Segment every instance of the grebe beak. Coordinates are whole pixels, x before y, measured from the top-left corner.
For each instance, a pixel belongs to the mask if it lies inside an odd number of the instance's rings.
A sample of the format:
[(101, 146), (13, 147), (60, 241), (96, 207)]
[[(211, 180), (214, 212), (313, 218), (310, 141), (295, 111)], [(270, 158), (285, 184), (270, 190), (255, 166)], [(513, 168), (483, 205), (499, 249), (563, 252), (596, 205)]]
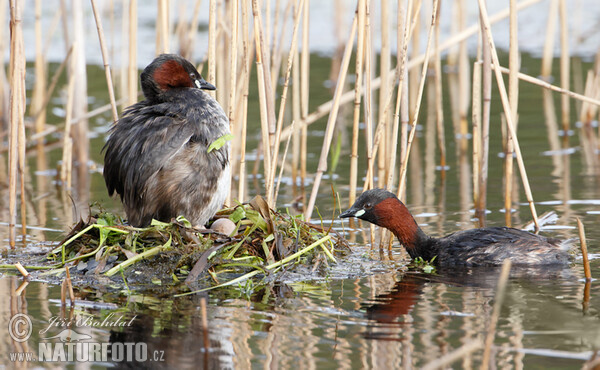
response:
[(216, 90), (216, 87), (208, 82), (202, 78), (200, 78), (195, 80), (195, 84), (197, 88), (207, 90)]
[(345, 218), (354, 217), (358, 218), (364, 214), (365, 213), (364, 209), (356, 209), (353, 207), (351, 207), (351, 208), (344, 212), (339, 215), (339, 218)]

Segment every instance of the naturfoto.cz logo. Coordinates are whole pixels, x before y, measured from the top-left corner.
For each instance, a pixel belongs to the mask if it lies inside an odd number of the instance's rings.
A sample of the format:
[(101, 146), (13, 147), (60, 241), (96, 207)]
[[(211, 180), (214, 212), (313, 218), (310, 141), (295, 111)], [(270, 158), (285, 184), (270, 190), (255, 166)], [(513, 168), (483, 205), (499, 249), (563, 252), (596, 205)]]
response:
[[(111, 313), (102, 320), (97, 320), (92, 317), (65, 319), (57, 317), (52, 317), (44, 328), (38, 331), (41, 336), (38, 345), (38, 352), (9, 352), (9, 360), (14, 362), (130, 362), (163, 361), (164, 350), (149, 351), (145, 342), (121, 342), (103, 343), (93, 342), (91, 335), (73, 330), (72, 327), (83, 328), (88, 327), (103, 328), (131, 326), (136, 317), (125, 321), (122, 316), (117, 316)], [(20, 313), (11, 317), (8, 328), (9, 335), (16, 342), (23, 343), (29, 339), (33, 331), (32, 319), (27, 315)], [(54, 335), (49, 335), (48, 331), (53, 328), (64, 328), (60, 332)]]

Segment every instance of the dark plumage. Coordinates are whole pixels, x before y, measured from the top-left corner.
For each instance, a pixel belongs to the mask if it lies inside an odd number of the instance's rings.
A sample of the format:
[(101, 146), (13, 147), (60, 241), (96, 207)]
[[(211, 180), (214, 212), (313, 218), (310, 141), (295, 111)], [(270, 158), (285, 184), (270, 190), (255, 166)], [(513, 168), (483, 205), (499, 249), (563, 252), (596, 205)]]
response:
[(130, 224), (134, 226), (146, 226), (154, 219), (168, 222), (173, 218), (183, 214), (193, 225), (203, 226), (223, 204), (230, 188), (229, 143), (208, 153), (208, 148), (215, 140), (230, 133), (228, 120), (223, 110), (216, 100), (202, 90), (215, 90), (214, 86), (205, 81), (192, 64), (180, 56), (172, 54), (162, 54), (146, 67), (141, 75), (142, 90), (146, 99), (125, 109), (123, 115), (111, 129), (109, 138), (104, 147), (104, 177), (110, 196), (115, 192), (120, 195)]
[(557, 239), (543, 237), (523, 230), (505, 227), (491, 227), (459, 231), (440, 238), (429, 237), (422, 231), (406, 207), (393, 193), (380, 189), (372, 189), (364, 192), (349, 209), (340, 215), (341, 218), (350, 217), (356, 217), (388, 229), (393, 232), (412, 258), (421, 257), (426, 260), (430, 260), (437, 255), (435, 262), (440, 265), (465, 265), (470, 266), (493, 265), (500, 265), (507, 258), (511, 259), (513, 264), (520, 265), (566, 264), (569, 262), (568, 243)]

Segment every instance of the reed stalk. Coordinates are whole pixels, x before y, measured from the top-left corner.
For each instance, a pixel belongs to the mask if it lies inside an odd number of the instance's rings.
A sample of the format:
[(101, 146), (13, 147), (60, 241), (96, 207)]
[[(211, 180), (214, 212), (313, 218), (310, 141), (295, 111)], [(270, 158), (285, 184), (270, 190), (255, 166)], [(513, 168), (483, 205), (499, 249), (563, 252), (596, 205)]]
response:
[[(386, 181), (386, 189), (391, 191), (394, 178), (397, 156), (398, 137), (400, 132), (401, 116), (401, 108), (406, 101), (405, 109), (402, 110), (408, 118), (407, 99), (407, 72), (408, 68), (407, 63), (407, 56), (408, 42), (412, 28), (411, 25), (415, 20), (411, 18), (413, 2), (409, 2), (406, 11), (404, 9), (404, 1), (398, 0), (397, 29), (397, 47), (401, 52), (397, 52), (396, 77), (398, 81), (395, 109), (393, 116), (392, 137), (391, 145), (389, 149), (390, 155), (388, 162), (388, 171)], [(402, 160), (405, 153), (405, 141), (406, 135), (401, 135), (401, 154), (400, 159)], [(388, 104), (391, 104), (392, 94), (391, 89), (390, 91)], [(392, 243), (387, 243), (390, 247)]]
[[(380, 143), (381, 151), (378, 157), (378, 187), (384, 187), (386, 179), (386, 168), (388, 168), (389, 160), (386, 149), (391, 147), (391, 125), (388, 124), (389, 120), (389, 110), (386, 111), (384, 102), (386, 102), (389, 92), (392, 90), (390, 84), (385, 82), (390, 80), (391, 49), (390, 44), (389, 28), (390, 24), (389, 19), (389, 0), (381, 0), (381, 20), (381, 39), (380, 62), (380, 72), (381, 80), (384, 81), (381, 85), (379, 91), (379, 102), (378, 121), (384, 123), (385, 140)], [(370, 79), (370, 84), (373, 84)]]
[(138, 80), (137, 57), (137, 0), (130, 0), (129, 7), (129, 56), (127, 72), (127, 105), (131, 105), (136, 103), (138, 98)]
[[(271, 193), (267, 193), (267, 203), (272, 207), (274, 207), (276, 198), (273, 193), (274, 184), (279, 154), (280, 138), (283, 125), (283, 122), (287, 99), (289, 84), (294, 57), (297, 48), (298, 30), (301, 19), (304, 0), (299, 0), (300, 4), (297, 8), (294, 17), (294, 26), (292, 36), (292, 40), (288, 56), (283, 89), (281, 93), (281, 97), (278, 120), (273, 149), (271, 164), (271, 168), (268, 172), (271, 176), (268, 180), (269, 185), (267, 188), (271, 190)], [(290, 138), (288, 136), (288, 144)], [(284, 162), (282, 160), (282, 168)]]
[(541, 73), (542, 79), (549, 81), (552, 71), (552, 65), (554, 57), (554, 39), (556, 23), (556, 19), (558, 10), (558, 0), (551, 0), (548, 12), (548, 16), (546, 29), (545, 42), (543, 50), (541, 68)]
[[(536, 78), (526, 74), (519, 72), (517, 75), (520, 80), (533, 84), (552, 91), (557, 92), (570, 97), (589, 104), (600, 106), (600, 99), (595, 98), (587, 95), (589, 93), (580, 94), (549, 83), (539, 78)], [(492, 68), (499, 69), (502, 73), (509, 74), (509, 69), (501, 66), (496, 68), (495, 64)]]
[[(47, 74), (46, 67), (46, 63), (43, 52), (42, 29), (42, 11), (41, 0), (35, 0), (35, 23), (34, 27), (36, 56), (35, 57), (35, 79), (31, 101), (29, 109), (30, 114), (34, 113), (35, 125), (35, 133), (43, 132), (46, 118), (46, 111), (44, 101), (44, 97), (46, 89)], [(35, 113), (40, 112), (40, 114), (35, 114)]]
[(592, 278), (590, 266), (588, 256), (587, 247), (587, 243), (586, 239), (584, 226), (580, 219), (581, 218), (577, 218), (577, 225), (580, 242), (580, 246), (582, 253), (582, 261), (584, 269), (584, 275), (587, 282), (591, 282)]
[[(64, 59), (59, 66), (52, 77), (51, 81), (44, 93), (44, 97), (40, 108), (34, 112), (33, 116), (37, 119), (38, 116), (44, 116), (45, 109), (48, 104), (60, 77), (66, 66), (72, 53), (73, 49), (71, 45)], [(37, 136), (43, 135), (44, 131), (39, 132), (35, 131)], [(34, 140), (32, 136), (33, 141)]]
[(372, 99), (373, 91), (371, 87), (371, 83), (373, 76), (371, 61), (373, 56), (372, 43), (371, 23), (370, 4), (370, 0), (366, 0), (365, 7), (365, 52), (364, 57), (365, 79), (365, 97), (364, 114), (365, 126), (366, 148), (367, 163), (370, 165), (366, 179), (369, 184), (367, 188), (373, 188), (374, 184), (374, 162), (375, 158), (372, 152), (373, 140)]
[(112, 80), (110, 64), (105, 42), (104, 33), (100, 17), (96, 9), (96, 5), (95, 0), (91, 0), (92, 8), (96, 24), (101, 50), (105, 72), (109, 96), (111, 107), (111, 111), (113, 119), (113, 122), (117, 122), (118, 118), (117, 108), (115, 98)]
[(16, 200), (17, 186), (17, 178), (19, 178), (19, 170), (24, 170), (18, 168), (18, 161), (19, 153), (24, 151), (25, 142), (19, 142), (19, 132), (24, 129), (24, 101), (25, 57), (23, 53), (22, 10), (22, 2), (19, 0), (10, 0), (10, 22), (11, 34), (10, 43), (10, 64), (9, 68), (10, 90), (10, 99), (9, 114), (10, 118), (9, 143), (9, 246), (14, 249), (16, 242), (16, 224), (17, 204)]
[(157, 41), (156, 46), (156, 54), (166, 53), (170, 53), (169, 32), (169, 2), (166, 0), (158, 0), (158, 13), (156, 31), (156, 37)]
[(358, 0), (356, 15), (358, 19), (358, 25), (357, 48), (355, 58), (355, 72), (356, 76), (355, 87), (352, 134), (352, 143), (350, 159), (349, 205), (353, 204), (356, 198), (356, 192), (358, 172), (358, 146), (359, 128), (361, 101), (361, 97), (363, 80), (363, 65), (365, 54), (365, 36), (366, 0)]
[[(461, 133), (460, 147), (461, 153), (466, 153), (468, 149), (468, 142), (467, 138), (468, 128), (468, 122), (467, 118), (469, 107), (470, 96), (469, 91), (470, 78), (469, 67), (469, 60), (466, 40), (464, 40), (459, 43), (458, 57), (458, 85), (459, 89), (458, 96), (458, 112), (460, 135)], [(459, 26), (462, 31), (465, 27), (464, 1), (461, 1), (459, 5)]]
[[(309, 93), (310, 61), (309, 38), (309, 21), (310, 1), (305, 1), (305, 5), (302, 29), (302, 51), (300, 57), (300, 100), (301, 118), (303, 121), (307, 119), (309, 107)], [(300, 132), (300, 166), (301, 188), (302, 193), (304, 194), (304, 190), (307, 168), (307, 146), (308, 130), (306, 125), (302, 125)]]
[[(209, 0), (209, 21), (208, 28), (209, 32), (208, 37), (208, 49), (207, 53), (208, 61), (208, 75), (207, 77), (209, 82), (216, 83), (216, 62), (217, 54), (216, 56), (217, 24), (217, 0)], [(207, 91), (211, 96), (215, 97), (216, 95), (215, 91)]]
[(248, 96), (250, 73), (250, 64), (251, 62), (249, 48), (250, 50), (249, 29), (248, 2), (247, 0), (241, 0), (242, 26), (242, 61), (243, 65), (241, 79), (243, 82), (243, 90), (241, 94), (242, 100), (242, 116), (240, 124), (241, 128), (240, 143), (239, 177), (238, 190), (238, 199), (245, 199), (246, 167), (246, 154), (247, 126)]
[[(231, 30), (229, 51), (230, 49), (230, 71), (229, 98), (228, 102), (229, 104), (228, 115), (231, 132), (236, 132), (236, 120), (235, 111), (236, 105), (237, 77), (238, 38), (238, 13), (239, 5), (238, 0), (232, 0), (230, 5), (231, 7), (231, 24), (230, 26)], [(229, 191), (226, 201), (226, 204), (231, 204), (231, 191)], [(240, 177), (240, 183), (242, 180)]]
[[(561, 47), (560, 62), (560, 84), (563, 89), (570, 90), (570, 66), (569, 43), (568, 11), (565, 0), (559, 0), (560, 38)], [(564, 135), (564, 146), (568, 147), (569, 136), (568, 134), (570, 126), (570, 101), (567, 96), (563, 95), (561, 98), (561, 118), (562, 128)]]
[[(254, 23), (254, 31), (256, 51), (256, 62), (259, 98), (261, 123), (262, 141), (262, 146), (264, 162), (264, 175), (266, 188), (265, 193), (270, 195), (271, 191), (269, 184), (271, 165), (270, 126), (269, 112), (267, 100), (269, 95), (266, 85), (268, 68), (264, 65), (265, 59), (263, 30), (262, 29), (262, 21), (260, 11), (260, 6), (258, 0), (252, 0), (252, 8)], [(266, 200), (270, 204), (269, 199)]]
[(316, 173), (314, 178), (314, 182), (309, 201), (305, 210), (304, 216), (306, 221), (310, 220), (323, 173), (327, 170), (327, 159), (333, 135), (341, 98), (350, 61), (350, 58), (354, 42), (354, 38), (357, 31), (358, 16), (355, 15), (345, 49), (334, 95), (333, 105), (328, 119), (322, 148)]
[[(72, 176), (72, 155), (73, 141), (71, 137), (71, 133), (75, 90), (75, 85), (76, 79), (73, 73), (69, 77), (67, 92), (67, 100), (65, 109), (66, 111), (65, 124), (63, 136), (63, 147), (62, 164), (60, 174), (60, 178), (63, 188), (68, 192), (70, 192)], [(71, 68), (76, 68), (77, 55), (80, 51), (79, 48), (79, 44), (75, 43), (73, 45), (73, 56), (71, 59)]]
[[(440, 25), (440, 17), (438, 16), (436, 20), (434, 47), (436, 51), (434, 63), (435, 75), (435, 95), (436, 127), (440, 158), (441, 181), (444, 182), (446, 175), (446, 157), (445, 134), (444, 126), (443, 105), (442, 82), (442, 76), (441, 55), (439, 51)], [(439, 14), (441, 4), (438, 3), (438, 12)]]
[(398, 194), (403, 194), (406, 188), (406, 174), (408, 165), (408, 161), (412, 144), (416, 131), (416, 120), (418, 119), (419, 115), (428, 68), (434, 29), (436, 24), (438, 5), (438, 0), (434, 0), (432, 12), (432, 18), (428, 33), (428, 39), (425, 54), (417, 96), (414, 113), (410, 124), (411, 128), (409, 134), (407, 143), (406, 154), (402, 161), (400, 169), (399, 177)]
[[(482, 63), (475, 62), (473, 68), (472, 99), (472, 124), (473, 146), (472, 154), (473, 162), (473, 202), (476, 210), (478, 206), (480, 197), (479, 182), (481, 165), (482, 151), (482, 128), (481, 130), (482, 121)], [(478, 43), (477, 56), (476, 60), (481, 60), (482, 56), (482, 41), (480, 37)]]
[[(518, 81), (519, 64), (518, 39), (518, 23), (516, 7), (516, 0), (510, 0), (510, 25), (509, 68), (509, 100), (511, 111), (513, 115), (512, 119), (517, 125), (518, 99), (519, 88)], [(511, 135), (507, 135), (505, 158), (505, 185), (504, 194), (505, 226), (512, 226), (512, 205), (513, 179), (513, 143)]]
[[(515, 125), (512, 118), (513, 116), (511, 111), (503, 78), (499, 69), (495, 68), (494, 70), (507, 122), (510, 135), (513, 139), (515, 152), (517, 157), (517, 161), (519, 168), (526, 196), (535, 226), (535, 232), (539, 231), (539, 224), (537, 219), (537, 215), (524, 163), (519, 144), (515, 129)], [(493, 38), (491, 32), (491, 28), (484, 0), (478, 0), (480, 8), (480, 12), (484, 27), (484, 29), (490, 48), (492, 59), (494, 65), (499, 65), (498, 57)]]
[(482, 58), (483, 62), (482, 69), (482, 99), (481, 122), (481, 150), (478, 185), (479, 198), (476, 200), (475, 213), (479, 221), (479, 227), (485, 226), (485, 219), (487, 192), (488, 166), (489, 156), (489, 128), (492, 88), (491, 87), (492, 81), (490, 45), (486, 40), (486, 36), (484, 28), (484, 23), (480, 15), (481, 36), (482, 42)]
[(487, 334), (485, 339), (485, 343), (482, 362), (481, 369), (488, 369), (490, 362), (491, 349), (494, 340), (496, 328), (505, 294), (508, 279), (511, 266), (511, 259), (506, 259), (503, 264), (499, 278), (495, 297), (494, 301), (493, 310), (489, 323)]

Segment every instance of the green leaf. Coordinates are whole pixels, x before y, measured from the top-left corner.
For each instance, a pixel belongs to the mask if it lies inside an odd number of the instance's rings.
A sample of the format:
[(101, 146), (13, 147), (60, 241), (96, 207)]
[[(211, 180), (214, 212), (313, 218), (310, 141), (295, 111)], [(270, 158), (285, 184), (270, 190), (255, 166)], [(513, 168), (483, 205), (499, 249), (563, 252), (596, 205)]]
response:
[(228, 133), (218, 138), (210, 144), (210, 145), (207, 150), (207, 154), (214, 150), (217, 150), (224, 146), (227, 142), (232, 140), (234, 136), (232, 134)]
[(246, 213), (245, 212), (244, 207), (238, 207), (230, 214), (229, 219), (233, 222), (237, 224), (238, 222), (246, 217)]
[(192, 226), (191, 222), (188, 220), (183, 216), (178, 216), (176, 219), (176, 221), (181, 223), (186, 227), (191, 228)]

